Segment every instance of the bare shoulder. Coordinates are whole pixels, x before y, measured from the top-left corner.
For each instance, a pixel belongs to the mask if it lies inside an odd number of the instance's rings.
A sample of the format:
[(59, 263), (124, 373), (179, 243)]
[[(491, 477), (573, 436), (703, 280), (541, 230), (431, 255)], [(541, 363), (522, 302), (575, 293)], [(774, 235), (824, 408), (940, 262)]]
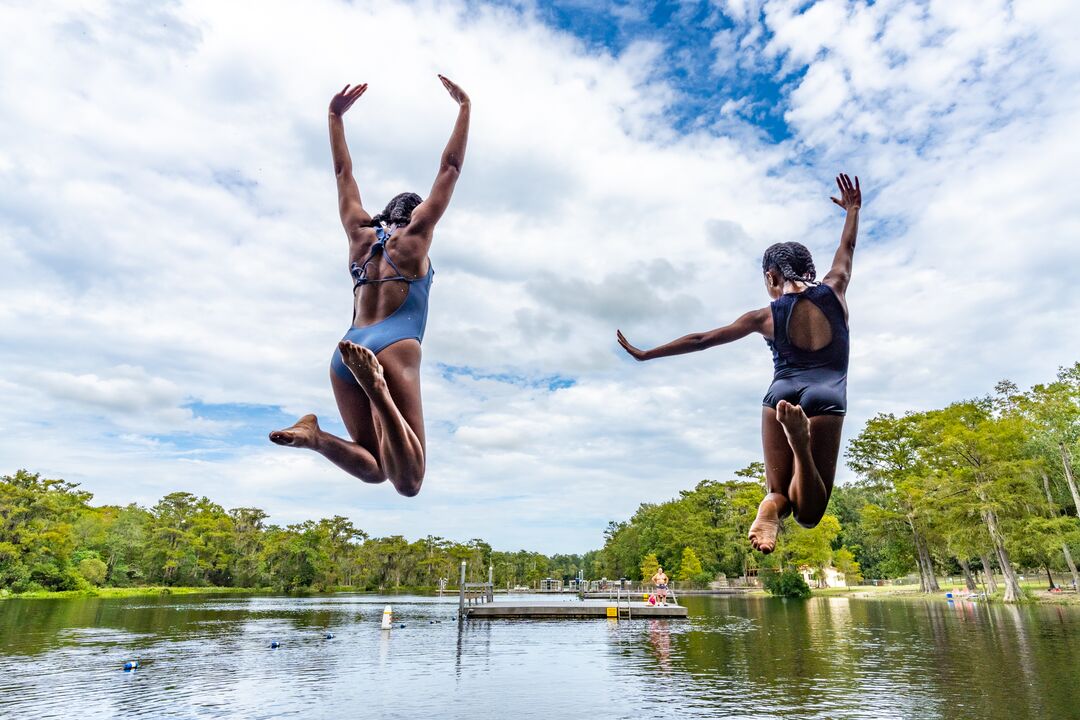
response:
[(359, 224), (353, 224), (346, 231), (351, 245), (365, 245), (369, 246), (376, 241), (376, 234), (375, 229), (369, 225)]
[(354, 226), (346, 232), (349, 240), (349, 252), (350, 262), (361, 262), (370, 250), (377, 238), (374, 228), (367, 226)]
[(772, 324), (772, 314), (770, 305), (766, 307), (748, 311), (739, 320), (747, 324), (749, 330), (765, 334), (767, 330), (771, 336)]
[(773, 335), (773, 320), (771, 306), (765, 307), (750, 311), (744, 314), (743, 318), (749, 327), (749, 331), (758, 333), (767, 339), (771, 339)]

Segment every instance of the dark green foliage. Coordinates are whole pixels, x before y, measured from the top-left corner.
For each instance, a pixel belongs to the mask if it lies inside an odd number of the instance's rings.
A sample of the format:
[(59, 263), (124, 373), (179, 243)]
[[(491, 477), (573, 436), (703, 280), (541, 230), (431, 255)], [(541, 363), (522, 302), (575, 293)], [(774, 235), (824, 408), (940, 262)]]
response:
[(496, 584), (534, 586), (547, 576), (568, 581), (581, 571), (594, 578), (600, 567), (598, 550), (582, 555), (545, 555), (529, 551), (499, 552), (479, 538), (463, 544), (431, 536), (412, 542), (400, 536), (373, 539), (343, 516), (282, 526), (266, 525), (267, 513), (255, 507), (227, 510), (207, 498), (181, 492), (170, 493), (148, 510), (137, 505), (90, 507), (91, 494), (77, 489), (77, 485), (22, 471), (0, 478), (0, 590), (79, 590), (101, 585), (119, 587), (148, 584), (172, 586), (271, 587), (282, 590), (434, 588), (444, 579), (449, 587), (456, 586), (461, 560), (467, 561), (468, 582), (486, 581), (491, 564)]
[(610, 522), (605, 535), (605, 545), (599, 556), (600, 572), (592, 575), (640, 580), (643, 559), (652, 552), (671, 577), (676, 577), (686, 551), (690, 550), (701, 568), (694, 581), (705, 582), (719, 575), (734, 577), (744, 575), (749, 565), (755, 563), (746, 536), (764, 492), (761, 481), (753, 474), (757, 468), (751, 466), (744, 475), (755, 479), (720, 482), (705, 479), (692, 490), (680, 492), (680, 497), (661, 504), (643, 504), (628, 522)]
[(795, 598), (808, 598), (811, 594), (810, 588), (800, 573), (789, 569), (778, 573), (769, 573), (763, 577), (763, 586), (769, 593), (780, 597)]

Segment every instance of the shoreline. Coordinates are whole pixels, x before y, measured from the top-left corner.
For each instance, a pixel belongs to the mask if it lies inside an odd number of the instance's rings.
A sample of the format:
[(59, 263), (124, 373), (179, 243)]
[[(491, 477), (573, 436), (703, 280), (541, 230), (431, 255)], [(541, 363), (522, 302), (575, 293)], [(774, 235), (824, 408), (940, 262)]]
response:
[[(342, 593), (394, 595), (400, 594), (435, 595), (438, 591), (434, 588), (408, 587), (370, 590), (347, 587), (337, 587), (320, 590), (299, 590), (288, 592), (267, 587), (259, 588), (212, 587), (208, 586), (141, 586), (137, 587), (106, 587), (83, 590), (12, 592), (0, 589), (0, 600), (101, 599), (206, 595), (269, 595), (288, 596), (323, 595)], [(921, 593), (915, 585), (898, 586), (859, 586), (836, 588), (812, 588), (812, 597), (839, 597), (863, 600), (924, 600), (947, 601), (946, 592), (965, 592), (960, 589), (943, 587), (938, 593)], [(1073, 592), (1053, 593), (1041, 586), (1023, 586), (1028, 596), (1018, 604), (1080, 606), (1080, 594)], [(695, 591), (688, 593), (686, 597), (772, 597), (764, 589), (756, 589), (749, 592), (736, 594), (721, 592)], [(974, 602), (1002, 603), (1002, 591), (983, 599)], [(972, 601), (957, 597), (957, 601)]]
[(412, 587), (404, 587), (393, 589), (367, 589), (339, 586), (320, 590), (308, 589), (289, 591), (280, 590), (270, 587), (167, 586), (149, 586), (123, 587), (99, 587), (90, 589), (55, 591), (44, 590), (15, 593), (5, 589), (0, 589), (0, 602), (6, 600), (91, 599), (89, 598), (108, 599), (135, 597), (165, 597), (173, 595), (260, 595), (293, 596), (326, 595), (337, 593), (396, 595), (403, 594), (433, 595), (437, 594), (437, 588)]
[[(940, 591), (929, 593), (920, 592), (917, 586), (858, 586), (839, 588), (812, 588), (812, 597), (844, 597), (854, 599), (895, 600), (936, 600), (945, 601), (950, 600), (966, 602), (988, 602), (998, 604), (1003, 604), (1001, 591), (976, 600), (968, 600), (962, 597), (946, 598), (946, 592), (965, 593), (966, 589), (943, 586)], [(1080, 605), (1080, 594), (1073, 592), (1052, 593), (1043, 586), (1035, 586), (1024, 584), (1022, 588), (1027, 596), (1015, 605)]]

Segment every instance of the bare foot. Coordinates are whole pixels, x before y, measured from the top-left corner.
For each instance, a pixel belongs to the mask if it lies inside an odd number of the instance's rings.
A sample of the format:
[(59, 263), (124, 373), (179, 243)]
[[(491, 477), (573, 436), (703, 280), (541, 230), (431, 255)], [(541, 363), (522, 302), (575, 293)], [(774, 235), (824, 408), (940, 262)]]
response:
[(385, 386), (385, 381), (382, 367), (373, 353), (367, 348), (343, 339), (339, 344), (339, 349), (344, 363), (352, 373), (363, 389), (370, 390), (381, 385)]
[(771, 553), (776, 548), (776, 540), (780, 525), (780, 518), (779, 509), (770, 496), (766, 496), (759, 505), (757, 516), (750, 528), (748, 536), (753, 548), (765, 554)]
[(784, 428), (789, 444), (796, 453), (803, 447), (808, 447), (810, 440), (810, 421), (801, 407), (782, 399), (776, 406), (776, 418)]
[(292, 426), (288, 428), (271, 432), (269, 438), (274, 443), (285, 446), (315, 449), (320, 429), (315, 414), (309, 414), (302, 417)]

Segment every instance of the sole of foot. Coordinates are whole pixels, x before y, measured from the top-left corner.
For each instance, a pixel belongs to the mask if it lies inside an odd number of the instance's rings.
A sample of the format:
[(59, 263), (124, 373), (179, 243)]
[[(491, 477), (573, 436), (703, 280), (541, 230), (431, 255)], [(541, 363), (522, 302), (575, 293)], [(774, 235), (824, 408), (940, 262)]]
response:
[(776, 416), (778, 421), (782, 426), (789, 443), (794, 449), (796, 445), (804, 445), (809, 443), (810, 435), (810, 421), (801, 407), (782, 399), (776, 406)]
[(342, 340), (339, 344), (339, 349), (344, 363), (352, 373), (359, 384), (365, 388), (371, 388), (385, 383), (382, 366), (372, 352), (367, 348), (349, 341)]
[(779, 513), (774, 503), (767, 498), (760, 503), (757, 515), (748, 533), (748, 538), (753, 548), (764, 554), (770, 554), (776, 547), (776, 538), (779, 530), (780, 522)]
[(319, 429), (316, 415), (308, 414), (299, 419), (293, 426), (280, 430), (274, 431), (269, 434), (269, 439), (276, 444), (291, 447), (314, 447)]

